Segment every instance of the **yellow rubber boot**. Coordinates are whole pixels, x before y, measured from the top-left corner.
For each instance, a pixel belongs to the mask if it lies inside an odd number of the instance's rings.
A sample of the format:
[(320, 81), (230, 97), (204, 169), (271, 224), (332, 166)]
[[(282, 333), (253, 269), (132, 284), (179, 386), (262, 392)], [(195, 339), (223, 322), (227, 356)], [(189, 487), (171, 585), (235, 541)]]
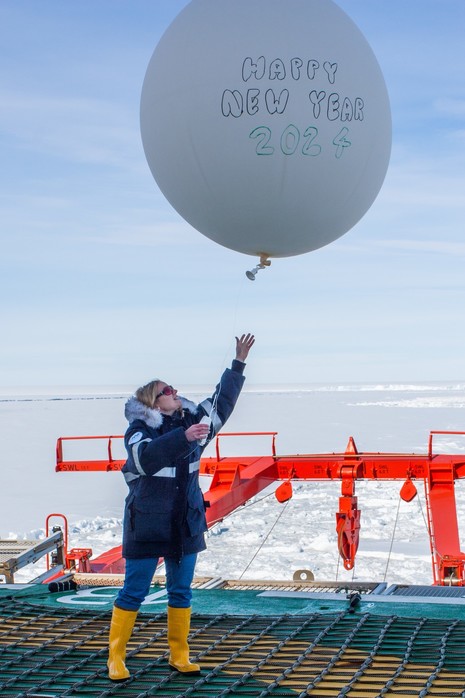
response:
[(200, 666), (190, 662), (189, 657), (188, 637), (190, 630), (191, 608), (176, 608), (168, 606), (168, 644), (170, 649), (169, 664), (170, 668), (186, 675), (196, 675), (200, 674)]
[(109, 658), (107, 664), (109, 672), (109, 678), (116, 682), (123, 681), (129, 678), (130, 674), (125, 665), (126, 653), (126, 646), (131, 636), (137, 615), (137, 611), (128, 611), (114, 606), (112, 616), (109, 637)]

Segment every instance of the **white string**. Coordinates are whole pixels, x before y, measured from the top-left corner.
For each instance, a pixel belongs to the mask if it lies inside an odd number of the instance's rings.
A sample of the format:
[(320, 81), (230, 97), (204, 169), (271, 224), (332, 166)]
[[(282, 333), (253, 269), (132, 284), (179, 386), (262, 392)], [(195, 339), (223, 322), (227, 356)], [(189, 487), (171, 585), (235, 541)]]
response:
[(239, 577), (240, 580), (249, 568), (267, 540), (273, 530), (277, 524), (287, 508), (289, 503), (292, 500), (288, 500), (285, 504), (282, 510), (279, 514), (273, 525), (265, 537), (255, 553)]
[(339, 568), (340, 560), (340, 554), (338, 550), (336, 565), (336, 568), (335, 581), (338, 581)]
[[(237, 335), (237, 320), (239, 304), (243, 290), (245, 286), (246, 280), (242, 278), (239, 283), (233, 317), (232, 326), (232, 336), (222, 360), (220, 367), (220, 374), (221, 376), (226, 367), (227, 357), (231, 355), (231, 348), (233, 348), (235, 344), (235, 338)], [(215, 395), (213, 400), (211, 414), (216, 413), (216, 407), (221, 390), (221, 378), (220, 381), (218, 391)]]
[(388, 569), (390, 562), (390, 558), (393, 546), (395, 535), (398, 520), (400, 508), (401, 498), (399, 494), (397, 511), (392, 534), (391, 539), (390, 547), (387, 560), (386, 567), (383, 579), (383, 583), (386, 580)]
[(426, 532), (429, 537), (429, 529), (423, 509), (421, 500), (420, 493), (417, 493), (418, 499), (418, 504), (425, 528)]
[[(429, 538), (432, 555), (439, 557), (443, 560), (443, 557), (438, 551), (435, 544), (435, 539), (431, 535), (430, 529), (428, 524), (424, 513), (421, 498), (418, 492), (418, 504), (423, 521), (428, 538)], [(426, 504), (426, 491), (425, 493), (425, 506)], [(426, 488), (426, 482), (425, 485)]]
[(221, 363), (221, 370), (224, 370), (227, 359), (231, 352), (231, 347), (234, 347), (235, 342), (235, 338), (237, 335), (237, 321), (239, 305), (243, 291), (245, 287), (247, 280), (242, 278), (239, 282), (233, 314), (231, 335), (231, 339), (229, 343)]

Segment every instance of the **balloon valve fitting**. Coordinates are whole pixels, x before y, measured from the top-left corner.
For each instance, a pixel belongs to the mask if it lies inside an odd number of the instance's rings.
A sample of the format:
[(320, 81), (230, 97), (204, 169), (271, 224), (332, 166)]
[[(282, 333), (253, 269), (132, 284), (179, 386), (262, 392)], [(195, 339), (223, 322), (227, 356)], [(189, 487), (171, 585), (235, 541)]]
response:
[(260, 258), (260, 262), (251, 270), (245, 272), (246, 276), (249, 280), (254, 281), (255, 277), (259, 270), (264, 269), (272, 264), (270, 259), (266, 256), (261, 255)]

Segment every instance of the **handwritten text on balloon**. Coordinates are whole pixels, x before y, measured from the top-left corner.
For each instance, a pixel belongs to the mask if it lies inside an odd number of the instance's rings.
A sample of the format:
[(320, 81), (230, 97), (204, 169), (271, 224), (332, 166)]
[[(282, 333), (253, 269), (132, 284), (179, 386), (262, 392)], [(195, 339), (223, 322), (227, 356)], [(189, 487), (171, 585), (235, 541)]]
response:
[[(322, 65), (315, 59), (307, 60), (304, 68), (304, 61), (300, 58), (293, 58), (288, 63), (278, 58), (271, 60), (268, 65), (264, 56), (260, 56), (255, 62), (249, 56), (242, 61), (241, 79), (244, 83), (252, 79), (273, 81), (292, 80), (296, 82), (302, 80), (327, 82), (331, 85), (335, 84), (338, 64), (325, 60)], [(221, 105), (222, 114), (226, 117), (231, 116), (237, 118), (245, 114), (252, 116), (263, 110), (270, 114), (283, 114), (291, 101), (291, 93), (287, 87), (282, 90), (250, 88), (244, 91), (236, 89), (225, 89), (222, 94)], [(330, 121), (363, 121), (364, 100), (359, 96), (354, 97), (342, 96), (338, 92), (312, 89), (308, 94), (310, 112), (315, 120), (325, 116)]]

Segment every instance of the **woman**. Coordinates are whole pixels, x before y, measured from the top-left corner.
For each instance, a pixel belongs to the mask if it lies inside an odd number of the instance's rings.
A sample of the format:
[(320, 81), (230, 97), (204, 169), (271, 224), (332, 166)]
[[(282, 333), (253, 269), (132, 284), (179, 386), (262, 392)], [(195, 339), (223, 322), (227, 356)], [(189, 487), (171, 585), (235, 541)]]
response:
[(155, 380), (138, 389), (125, 405), (125, 415), (129, 423), (124, 442), (129, 456), (122, 470), (130, 490), (125, 503), (123, 534), (123, 556), (126, 562), (125, 582), (115, 601), (110, 630), (108, 667), (110, 680), (123, 681), (130, 676), (125, 664), (127, 642), (131, 636), (138, 610), (147, 594), (160, 557), (164, 557), (168, 600), (168, 643), (170, 650), (169, 664), (172, 669), (185, 674), (199, 674), (200, 666), (189, 661), (188, 635), (190, 630), (191, 588), (197, 553), (205, 549), (204, 533), (207, 529), (204, 501), (199, 484), (199, 467), (201, 454), (206, 445), (218, 432), (232, 412), (245, 380), (243, 375), (244, 363), (255, 340), (253, 335), (249, 334), (236, 338), (236, 357), (230, 369), (225, 370), (212, 397), (197, 405), (179, 396), (176, 389), (161, 380)]

